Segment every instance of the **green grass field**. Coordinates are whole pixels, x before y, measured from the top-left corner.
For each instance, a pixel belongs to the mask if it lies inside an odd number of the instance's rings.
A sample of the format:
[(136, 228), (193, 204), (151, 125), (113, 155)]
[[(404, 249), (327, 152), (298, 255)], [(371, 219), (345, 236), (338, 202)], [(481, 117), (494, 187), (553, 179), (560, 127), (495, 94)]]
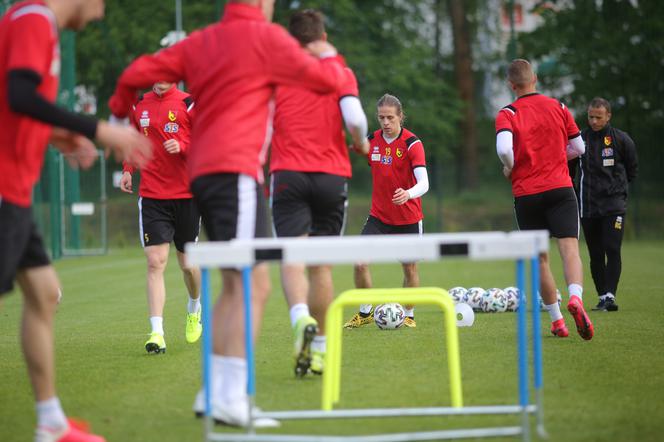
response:
[[(200, 347), (184, 343), (185, 290), (173, 255), (167, 274), (168, 299), (165, 315), (167, 355), (147, 356), (142, 346), (149, 330), (144, 291), (145, 263), (140, 249), (113, 250), (108, 256), (59, 260), (56, 264), (65, 291), (57, 316), (57, 387), (67, 413), (89, 420), (94, 430), (106, 436), (109, 442), (175, 442), (202, 440), (202, 424), (191, 414), (192, 401), (200, 383)], [(597, 336), (589, 343), (576, 336), (571, 318), (565, 313), (571, 334), (569, 339), (555, 339), (548, 333), (548, 317), (543, 317), (545, 423), (553, 441), (659, 441), (664, 439), (664, 331), (663, 272), (664, 242), (629, 242), (624, 245), (622, 277), (618, 313), (591, 313)], [(344, 332), (344, 352), (340, 408), (450, 405), (441, 314), (432, 307), (420, 307), (416, 314), (418, 328), (384, 332), (373, 326)], [(515, 328), (516, 314), (477, 314), (474, 327), (459, 329), (465, 405), (517, 404)], [(291, 353), (292, 340), (286, 305), (273, 267), (273, 287), (257, 352), (258, 404), (266, 410), (309, 409), (320, 407), (320, 378), (293, 379)], [(31, 441), (35, 420), (32, 396), (19, 346), (20, 295), (16, 292), (0, 300), (0, 442)], [(452, 417), (351, 420), (286, 421), (277, 432), (299, 434), (363, 434), (518, 424), (518, 416), (500, 417)], [(506, 286), (514, 284), (514, 263), (453, 261), (420, 265), (422, 286)], [(382, 287), (397, 287), (402, 283), (399, 265), (373, 266), (374, 282)], [(352, 268), (335, 268), (336, 292), (352, 288)], [(586, 307), (597, 302), (586, 270)], [(553, 258), (559, 286), (562, 282), (559, 259)]]

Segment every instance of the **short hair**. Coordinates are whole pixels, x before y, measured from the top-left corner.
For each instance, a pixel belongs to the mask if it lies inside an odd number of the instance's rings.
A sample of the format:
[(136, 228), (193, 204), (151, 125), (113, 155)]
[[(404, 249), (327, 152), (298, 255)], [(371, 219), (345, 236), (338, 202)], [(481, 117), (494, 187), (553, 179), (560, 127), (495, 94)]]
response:
[(290, 17), (289, 26), (289, 31), (291, 35), (299, 41), (302, 46), (307, 45), (309, 43), (322, 39), (325, 32), (324, 22), (324, 18), (321, 12), (313, 9), (305, 9), (296, 12)]
[(604, 107), (607, 111), (607, 113), (611, 113), (611, 106), (608, 100), (605, 99), (601, 97), (594, 97), (590, 102), (588, 107), (591, 108), (597, 108)]
[(385, 94), (377, 101), (377, 108), (384, 107), (384, 106), (395, 107), (398, 115), (403, 117), (403, 112), (402, 105), (399, 99), (395, 96), (389, 94)]
[(529, 84), (533, 81), (535, 75), (532, 68), (531, 64), (527, 60), (523, 59), (516, 59), (511, 62), (508, 68), (507, 77), (508, 81), (516, 86), (521, 87), (525, 86)]

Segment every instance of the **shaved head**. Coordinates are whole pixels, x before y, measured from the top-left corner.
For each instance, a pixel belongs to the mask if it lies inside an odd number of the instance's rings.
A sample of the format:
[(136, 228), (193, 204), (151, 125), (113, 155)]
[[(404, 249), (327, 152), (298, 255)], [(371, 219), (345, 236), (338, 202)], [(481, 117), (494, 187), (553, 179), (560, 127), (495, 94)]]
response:
[(531, 65), (526, 59), (514, 59), (508, 68), (507, 77), (508, 81), (514, 86), (518, 88), (523, 88), (535, 83), (536, 77)]

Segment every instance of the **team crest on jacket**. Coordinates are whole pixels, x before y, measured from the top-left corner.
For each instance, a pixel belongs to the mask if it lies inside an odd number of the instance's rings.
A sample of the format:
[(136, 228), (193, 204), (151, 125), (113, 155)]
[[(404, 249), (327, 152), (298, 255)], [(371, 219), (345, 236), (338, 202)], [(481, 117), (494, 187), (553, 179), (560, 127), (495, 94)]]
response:
[(611, 136), (605, 136), (604, 139), (604, 143), (606, 146), (610, 146), (612, 142), (612, 140)]
[(403, 154), (403, 151), (401, 149), (397, 148), (396, 151), (396, 155), (398, 158), (402, 158)]
[(177, 115), (176, 117), (176, 113), (170, 110), (168, 112), (168, 117), (171, 122), (172, 122), (176, 121)]

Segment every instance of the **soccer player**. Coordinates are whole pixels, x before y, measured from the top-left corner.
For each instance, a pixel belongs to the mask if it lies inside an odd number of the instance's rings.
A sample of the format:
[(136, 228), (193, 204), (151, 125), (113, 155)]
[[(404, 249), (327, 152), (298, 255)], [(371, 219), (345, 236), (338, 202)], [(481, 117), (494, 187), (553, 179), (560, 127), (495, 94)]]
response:
[[(221, 22), (194, 33), (182, 41), (153, 55), (144, 55), (133, 62), (121, 75), (114, 95), (109, 102), (112, 112), (120, 118), (126, 115), (135, 99), (136, 90), (158, 81), (176, 82), (184, 79), (196, 103), (196, 117), (193, 124), (188, 166), (191, 188), (209, 238), (215, 241), (227, 241), (235, 238), (244, 239), (267, 236), (268, 225), (265, 202), (262, 190), (262, 167), (271, 137), (274, 108), (273, 95), (277, 85), (296, 85), (322, 93), (332, 93), (340, 87), (343, 76), (343, 69), (332, 45), (322, 40), (308, 44), (309, 55), (282, 27), (270, 23), (273, 14), (274, 0), (245, 0), (227, 2)], [(249, 403), (246, 391), (247, 379), (241, 273), (236, 269), (222, 269), (222, 293), (214, 308), (212, 372), (213, 382), (212, 414), (215, 419), (230, 425), (245, 426), (249, 424)], [(252, 298), (254, 321), (253, 340), (258, 337), (264, 306), (270, 290), (268, 265), (262, 262), (254, 267)], [(194, 405), (197, 412), (202, 408), (202, 396), (200, 392)]]
[[(421, 198), (429, 189), (428, 175), (426, 169), (424, 146), (418, 137), (402, 125), (405, 117), (400, 99), (386, 93), (377, 103), (377, 117), (381, 128), (369, 136), (370, 146), (368, 158), (372, 173), (372, 203), (369, 215), (362, 230), (361, 235), (388, 234), (422, 234), (422, 218)], [(369, 304), (362, 304), (359, 310), (343, 327), (348, 328), (356, 328), (371, 323), (373, 319), (373, 306)], [(368, 264), (357, 264), (354, 269), (355, 284), (357, 288), (372, 288), (372, 281)], [(404, 278), (403, 287), (419, 287), (419, 278), (416, 263), (402, 263)], [(416, 327), (413, 305), (406, 305), (404, 325), (411, 328)]]
[(587, 110), (589, 127), (583, 130), (581, 135), (586, 145), (586, 152), (576, 161), (581, 169), (578, 191), (581, 223), (589, 253), (591, 274), (600, 302), (592, 309), (599, 311), (618, 311), (618, 306), (615, 301), (621, 270), (621, 245), (625, 226), (628, 186), (636, 177), (638, 172), (638, 162), (635, 144), (628, 134), (610, 125), (611, 113), (611, 104), (605, 99), (596, 96), (590, 103)]
[[(292, 86), (282, 86), (277, 89), (276, 98), (275, 128), (270, 159), (270, 187), (274, 230), (277, 237), (341, 236), (345, 222), (347, 201), (347, 179), (351, 177), (351, 167), (343, 127), (344, 121), (354, 143), (364, 155), (368, 152), (367, 131), (367, 120), (361, 105), (356, 78), (351, 69), (345, 66), (343, 87), (330, 94), (322, 95), (304, 88)], [(282, 265), (281, 272), (282, 285), (290, 310), (290, 317), (295, 336), (295, 375), (302, 377), (310, 370), (316, 374), (322, 374), (325, 349), (325, 313), (334, 296), (331, 267), (326, 265), (308, 267), (308, 280), (303, 265)], [(290, 19), (289, 30), (304, 48), (310, 42), (327, 39), (321, 12), (309, 9), (294, 13)]]
[[(187, 342), (193, 343), (198, 340), (202, 332), (200, 312), (200, 270), (185, 264), (184, 243), (198, 241), (200, 218), (190, 190), (186, 168), (186, 157), (190, 142), (191, 112), (194, 106), (193, 100), (189, 94), (179, 90), (174, 83), (156, 82), (151, 91), (142, 96), (134, 106), (131, 115), (131, 121), (151, 142), (153, 149), (153, 157), (149, 164), (141, 170), (141, 178), (138, 201), (140, 238), (147, 261), (147, 294), (151, 332), (145, 346), (147, 353), (166, 353), (166, 344), (164, 339), (163, 314), (166, 296), (164, 277), (171, 241), (175, 244), (177, 257), (189, 296), (186, 319), (185, 336)], [(135, 168), (125, 162), (120, 187), (123, 192), (132, 193), (132, 174)]]
[[(585, 340), (592, 339), (594, 332), (593, 325), (584, 309), (582, 299), (582, 282), (583, 274), (578, 243), (579, 221), (577, 204), (566, 161), (583, 154), (585, 147), (578, 128), (570, 112), (563, 104), (536, 91), (537, 77), (528, 61), (516, 58), (509, 66), (507, 80), (518, 99), (499, 111), (495, 123), (497, 135), (497, 153), (503, 165), (503, 174), (511, 180), (516, 219), (520, 230), (548, 229), (551, 235), (556, 238), (563, 265), (565, 279), (568, 285), (569, 301), (566, 307), (573, 317), (579, 334)], [(551, 333), (559, 337), (567, 337), (569, 333), (557, 301), (556, 286), (550, 267), (548, 253), (542, 253), (539, 260), (541, 280), (540, 292), (552, 322)]]
[[(82, 30), (90, 21), (103, 18), (104, 4), (103, 0), (50, 0), (20, 2), (11, 7), (0, 20), (0, 124), (2, 131), (0, 144), (0, 295), (10, 292), (16, 279), (24, 298), (21, 338), (28, 373), (36, 401), (37, 426), (34, 438), (35, 442), (102, 442), (104, 438), (89, 433), (84, 427), (67, 420), (55, 390), (54, 314), (60, 294), (60, 283), (46, 253), (31, 212), (31, 193), (42, 168), (44, 153), (49, 142), (65, 154), (70, 164), (89, 169), (97, 155), (92, 139), (96, 139), (120, 159), (129, 159), (141, 166), (149, 155), (149, 145), (134, 128), (113, 127), (106, 122), (74, 114), (55, 106), (60, 70), (59, 45), (59, 29)], [(16, 439), (27, 440), (27, 436), (15, 434)]]

